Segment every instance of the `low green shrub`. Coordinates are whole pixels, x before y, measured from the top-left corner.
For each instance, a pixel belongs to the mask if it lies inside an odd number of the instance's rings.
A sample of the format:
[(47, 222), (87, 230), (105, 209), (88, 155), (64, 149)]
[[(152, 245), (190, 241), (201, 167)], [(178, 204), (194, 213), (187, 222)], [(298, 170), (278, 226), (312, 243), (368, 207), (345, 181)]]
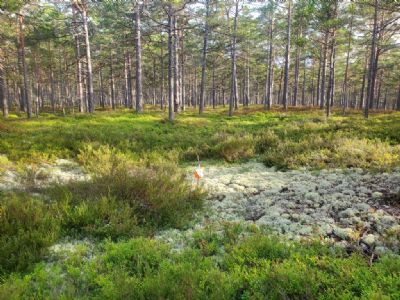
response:
[(84, 255), (71, 254), (68, 258), (50, 265), (38, 264), (34, 271), (25, 276), (13, 275), (0, 286), (0, 298), (9, 299), (207, 299), (398, 299), (400, 295), (400, 260), (398, 256), (384, 256), (369, 266), (369, 259), (358, 254), (348, 255), (339, 253), (332, 255), (329, 247), (320, 245), (317, 251), (313, 245), (283, 241), (271, 236), (257, 234), (232, 244), (226, 239), (226, 253), (210, 256), (199, 249), (188, 249), (178, 252), (172, 252), (167, 245), (147, 238), (138, 238), (120, 242), (107, 242), (89, 259)]
[(280, 141), (280, 138), (276, 135), (274, 131), (270, 130), (268, 130), (263, 132), (258, 136), (256, 149), (258, 153), (263, 153), (271, 150), (275, 148), (279, 145)]
[(229, 162), (237, 161), (243, 159), (247, 159), (255, 155), (255, 147), (256, 143), (254, 137), (249, 134), (244, 134), (228, 135), (220, 132), (216, 139), (216, 144), (214, 147), (214, 152), (221, 158)]
[(300, 139), (301, 140), (284, 139), (273, 148), (265, 148), (262, 158), (264, 163), (270, 167), (274, 166), (285, 169), (295, 169), (301, 167), (307, 167), (316, 169), (329, 168), (350, 168), (354, 167), (359, 168), (375, 170), (391, 170), (400, 164), (400, 146), (392, 146), (388, 143), (377, 140), (350, 138), (340, 134), (335, 134), (321, 135), (311, 134)]
[[(89, 225), (94, 213), (101, 219), (105, 217), (109, 218), (103, 208), (97, 203), (102, 199), (103, 203), (107, 198), (106, 207), (110, 205), (110, 211), (114, 211), (118, 220), (118, 210), (124, 209), (121, 219), (131, 220), (130, 224), (146, 225), (160, 227), (169, 226), (180, 227), (184, 225), (196, 209), (201, 209), (204, 193), (200, 188), (194, 187), (185, 179), (185, 175), (173, 162), (162, 162), (150, 163), (150, 160), (138, 161), (133, 161), (117, 151), (108, 147), (101, 147), (95, 150), (89, 147), (88, 152), (81, 152), (80, 158), (93, 178), (88, 182), (68, 184), (67, 189), (71, 194), (62, 196), (73, 199), (69, 202), (75, 207), (76, 214), (72, 212), (71, 216), (76, 216), (78, 220), (87, 220)], [(79, 227), (82, 221), (78, 221), (77, 226)]]
[(333, 154), (331, 160), (332, 164), (344, 167), (357, 167), (367, 169), (371, 169), (388, 170), (400, 165), (400, 146), (391, 146), (389, 143), (378, 140), (361, 139), (353, 138), (341, 138), (339, 137), (333, 141)]
[(62, 201), (61, 210), (63, 216), (62, 221), (62, 225), (63, 229), (67, 234), (72, 235), (78, 234), (86, 236), (91, 236), (99, 238), (111, 238), (116, 239), (124, 237), (131, 237), (136, 235), (140, 235), (142, 231), (138, 225), (137, 218), (133, 209), (126, 203), (117, 200), (111, 197), (102, 196), (93, 200), (81, 200), (74, 204), (65, 199)]
[(32, 264), (43, 258), (47, 251), (47, 247), (54, 243), (60, 235), (60, 219), (53, 204), (47, 203), (27, 195), (7, 194), (0, 198), (0, 274), (12, 271), (24, 271)]
[(290, 257), (292, 250), (290, 244), (286, 244), (281, 240), (275, 236), (265, 236), (257, 234), (253, 237), (248, 238), (245, 243), (240, 243), (231, 250), (225, 261), (226, 266), (228, 269), (237, 265), (244, 266), (254, 267), (265, 261), (281, 261)]
[(0, 176), (2, 175), (8, 170), (12, 167), (12, 163), (10, 162), (6, 156), (0, 154)]

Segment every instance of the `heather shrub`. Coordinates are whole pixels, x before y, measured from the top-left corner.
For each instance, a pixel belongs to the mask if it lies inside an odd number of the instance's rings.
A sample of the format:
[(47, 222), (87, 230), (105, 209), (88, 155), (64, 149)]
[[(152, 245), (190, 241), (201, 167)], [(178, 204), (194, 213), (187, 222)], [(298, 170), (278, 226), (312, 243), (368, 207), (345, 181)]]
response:
[(107, 200), (126, 209), (132, 217), (139, 225), (162, 226), (173, 226), (178, 227), (183, 226), (196, 209), (201, 208), (204, 193), (200, 188), (194, 187), (185, 179), (185, 174), (172, 162), (165, 162), (157, 161), (153, 163), (151, 159), (140, 161), (134, 161), (114, 149), (107, 147), (101, 147), (95, 150), (91, 148), (81, 151), (80, 158), (86, 168), (92, 174), (92, 178), (89, 182), (72, 184), (68, 187), (72, 194), (73, 201), (78, 202), (98, 201), (103, 197), (114, 200)]
[(0, 274), (12, 271), (24, 271), (32, 264), (40, 260), (47, 252), (47, 247), (56, 241), (60, 235), (60, 219), (53, 204), (45, 202), (28, 195), (16, 194), (6, 194), (0, 198)]
[(255, 146), (256, 142), (253, 136), (249, 134), (241, 134), (231, 135), (221, 134), (217, 136), (217, 143), (214, 148), (215, 153), (220, 157), (229, 162), (237, 161), (243, 159), (247, 159), (255, 155)]

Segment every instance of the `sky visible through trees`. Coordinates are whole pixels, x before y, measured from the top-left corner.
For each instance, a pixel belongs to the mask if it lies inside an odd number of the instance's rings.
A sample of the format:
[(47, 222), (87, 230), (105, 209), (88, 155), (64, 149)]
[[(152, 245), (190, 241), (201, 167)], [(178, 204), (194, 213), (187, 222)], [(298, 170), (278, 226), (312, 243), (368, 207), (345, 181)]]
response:
[(49, 111), (67, 114), (78, 112), (92, 113), (97, 109), (129, 108), (138, 113), (151, 106), (168, 111), (169, 120), (173, 120), (176, 113), (193, 106), (202, 114), (205, 108), (226, 106), (230, 116), (241, 106), (263, 105), (266, 110), (279, 105), (286, 109), (296, 106), (319, 107), (329, 116), (332, 109), (359, 109), (367, 118), (370, 110), (400, 110), (400, 3), (395, 0), (359, 0), (349, 1), (329, 0), (245, 1), (241, 0), (113, 1), (92, 1), (84, 0), (62, 1), (34, 1), (2, 0), (0, 6), (0, 102), (5, 118), (10, 111), (25, 112), (28, 118)]

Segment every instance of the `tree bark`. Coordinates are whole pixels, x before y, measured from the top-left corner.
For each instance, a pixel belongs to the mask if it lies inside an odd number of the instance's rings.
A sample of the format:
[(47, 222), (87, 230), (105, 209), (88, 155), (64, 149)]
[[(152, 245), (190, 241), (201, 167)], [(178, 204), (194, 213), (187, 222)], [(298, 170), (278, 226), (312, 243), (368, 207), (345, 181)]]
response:
[(374, 20), (372, 36), (371, 47), (368, 76), (367, 85), (367, 94), (364, 113), (364, 117), (368, 119), (369, 113), (369, 109), (372, 102), (373, 104), (374, 92), (374, 86), (375, 76), (374, 74), (375, 68), (376, 44), (377, 35), (378, 27), (377, 29), (378, 23), (378, 0), (374, 0)]
[(141, 51), (142, 53), (141, 40), (141, 17), (140, 19), (141, 11), (141, 6), (140, 1), (136, 4), (135, 19), (135, 42), (136, 64), (136, 112), (141, 113), (143, 108), (142, 99), (143, 98), (142, 93), (142, 56)]
[(323, 48), (322, 68), (320, 94), (320, 108), (323, 109), (325, 105), (325, 95), (326, 75), (326, 64), (327, 60), (328, 38), (328, 32), (325, 32), (325, 36)]
[(174, 14), (171, 3), (169, 3), (168, 6), (168, 93), (169, 115), (169, 120), (171, 123), (174, 119), (173, 99), (174, 95), (174, 82), (173, 78), (174, 70), (174, 63), (173, 42), (173, 38)]
[[(326, 112), (326, 116), (329, 117), (331, 112), (331, 107), (333, 103), (334, 93), (334, 84), (335, 78), (334, 80), (335, 72), (335, 52), (336, 34), (336, 30), (335, 26), (332, 30), (331, 36), (330, 47), (329, 68), (329, 79), (327, 93), (327, 100), (326, 98), (327, 105)], [(333, 15), (335, 19), (337, 15), (337, 2), (336, 0), (334, 6), (335, 4)]]
[[(321, 74), (322, 65), (323, 53), (323, 48), (321, 44), (320, 51), (318, 69), (317, 80), (316, 97), (316, 103), (315, 103), (317, 106), (320, 105), (320, 98), (321, 92), (320, 94)], [(314, 101), (313, 104), (314, 106)]]
[(125, 49), (124, 56), (124, 85), (125, 91), (124, 100), (124, 104), (125, 108), (127, 108), (129, 104), (129, 91), (128, 74), (128, 63), (127, 52)]
[(212, 70), (212, 106), (214, 110), (216, 107), (216, 94), (215, 77), (215, 63), (213, 63)]
[(399, 84), (397, 96), (396, 110), (399, 111), (400, 111), (400, 84)]
[(180, 89), (181, 111), (185, 111), (186, 90), (184, 89), (186, 88), (185, 81), (185, 71), (184, 67), (185, 63), (185, 55), (183, 31), (181, 30), (180, 29), (179, 34), (180, 38), (179, 39), (181, 52), (179, 65), (180, 65), (179, 69), (180, 73), (179, 72), (180, 78), (180, 85), (181, 91)]
[[(79, 36), (77, 32), (74, 36), (75, 42), (75, 47), (76, 63), (77, 92), (79, 107), (79, 112), (82, 113), (85, 111), (85, 105), (83, 97), (82, 73), (82, 67), (81, 58), (80, 45)], [(73, 16), (74, 22), (77, 22), (75, 9), (73, 9)]]
[(235, 109), (237, 109), (238, 94), (237, 77), (237, 65), (236, 58), (237, 28), (237, 22), (239, 10), (239, 0), (235, 0), (235, 10), (234, 21), (232, 37), (231, 52), (231, 92), (229, 106), (229, 116), (233, 116), (233, 105), (235, 105)]
[(209, 32), (209, 27), (208, 22), (210, 11), (210, 0), (205, 0), (206, 10), (206, 14), (203, 43), (202, 56), (202, 58), (201, 66), (202, 66), (201, 74), (200, 93), (199, 114), (201, 114), (204, 112), (205, 90), (206, 71), (207, 59), (208, 36)]
[(28, 89), (29, 89), (28, 74), (28, 69), (25, 58), (25, 45), (24, 24), (24, 16), (20, 15), (18, 15), (19, 31), (19, 41), (20, 57), (23, 80), (23, 91), (22, 89), (24, 103), (26, 106), (27, 117), (32, 119), (32, 105)]
[(112, 49), (110, 52), (110, 58), (109, 56), (110, 64), (110, 81), (111, 99), (111, 106), (114, 111), (116, 108), (115, 90), (114, 74), (113, 65), (113, 60)]
[(246, 70), (244, 84), (244, 106), (249, 106), (250, 98), (250, 71), (248, 54), (247, 53), (246, 64)]
[(274, 66), (273, 61), (273, 30), (274, 22), (272, 12), (270, 13), (270, 17), (269, 24), (270, 22), (269, 35), (269, 44), (268, 65), (267, 85), (266, 90), (266, 98), (264, 102), (264, 108), (269, 110), (271, 107), (273, 101), (272, 96), (273, 98), (272, 90), (273, 92), (273, 70)]
[(287, 23), (286, 42), (285, 63), (284, 72), (284, 76), (283, 97), (283, 106), (286, 111), (288, 107), (288, 93), (289, 73), (290, 53), (291, 30), (291, 8), (292, 0), (288, 0), (288, 10)]
[(174, 112), (178, 112), (180, 107), (180, 83), (179, 62), (179, 43), (177, 15), (175, 14), (173, 18), (173, 55), (174, 53), (173, 62), (174, 66), (173, 71), (173, 75), (174, 95), (173, 93), (174, 101)]
[(104, 86), (103, 81), (102, 68), (100, 68), (99, 71), (99, 78), (100, 100), (100, 104), (102, 109), (106, 108), (105, 107), (105, 103)]
[[(297, 44), (296, 49), (295, 67), (294, 74), (294, 78), (293, 97), (293, 102), (292, 100), (293, 106), (297, 106), (298, 102), (297, 96), (298, 96), (299, 75), (300, 71), (300, 48)], [(300, 32), (297, 37), (301, 37), (301, 29), (300, 27)]]
[(86, 54), (87, 81), (86, 86), (87, 98), (88, 110), (89, 114), (94, 112), (93, 86), (93, 77), (92, 68), (91, 53), (89, 35), (88, 23), (87, 8), (85, 3), (84, 5), (80, 6), (80, 11), (82, 15), (83, 23), (84, 34), (85, 38)]
[(368, 71), (367, 66), (368, 58), (366, 54), (365, 58), (364, 69), (363, 73), (363, 77), (361, 89), (360, 94), (360, 99), (359, 108), (360, 110), (363, 109), (364, 105), (365, 91), (365, 87), (367, 72)]
[(302, 91), (302, 95), (301, 102), (302, 106), (305, 106), (306, 105), (305, 100), (305, 94), (306, 78), (306, 58), (304, 58), (303, 72), (303, 76)]
[(353, 21), (353, 15), (350, 20), (349, 30), (347, 48), (346, 60), (346, 64), (344, 78), (342, 86), (342, 92), (341, 99), (343, 107), (343, 114), (348, 106), (348, 93), (347, 88), (348, 82), (347, 84), (348, 78), (349, 60), (350, 56), (351, 44), (352, 35)]
[(160, 94), (160, 107), (163, 112), (164, 109), (164, 83), (165, 79), (164, 64), (164, 41), (162, 33), (161, 36), (161, 46), (160, 61), (161, 75)]
[[(0, 62), (0, 102), (2, 105), (2, 109), (3, 117), (6, 118), (7, 118), (9, 114), (8, 107), (8, 99), (6, 96), (6, 84), (4, 78), (4, 72), (2, 64), (3, 63), (3, 59), (4, 58), (0, 57), (1, 61)], [(1, 51), (0, 54), (1, 56)]]

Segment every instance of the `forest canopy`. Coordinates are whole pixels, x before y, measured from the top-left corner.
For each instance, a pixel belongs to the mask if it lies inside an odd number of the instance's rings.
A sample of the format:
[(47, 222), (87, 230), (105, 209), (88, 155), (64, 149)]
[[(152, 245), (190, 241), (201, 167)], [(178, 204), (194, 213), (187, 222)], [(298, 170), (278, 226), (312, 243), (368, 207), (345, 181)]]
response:
[(2, 0), (0, 7), (0, 37), (1, 41), (0, 66), (1, 106), (6, 117), (10, 109), (25, 112), (30, 117), (43, 111), (68, 113), (81, 112), (92, 112), (96, 109), (126, 107), (141, 113), (144, 104), (158, 107), (163, 110), (169, 107), (169, 120), (174, 120), (174, 114), (188, 107), (198, 107), (201, 114), (207, 106), (229, 105), (229, 116), (241, 105), (262, 104), (268, 110), (272, 105), (321, 107), (329, 115), (332, 107), (363, 109), (366, 118), (370, 109), (400, 109), (400, 72), (399, 68), (400, 50), (400, 3), (392, 0), (363, 0), (347, 1), (331, 0), (245, 1), (241, 0), (113, 1), (90, 1), (86, 0), (54, 1)]

